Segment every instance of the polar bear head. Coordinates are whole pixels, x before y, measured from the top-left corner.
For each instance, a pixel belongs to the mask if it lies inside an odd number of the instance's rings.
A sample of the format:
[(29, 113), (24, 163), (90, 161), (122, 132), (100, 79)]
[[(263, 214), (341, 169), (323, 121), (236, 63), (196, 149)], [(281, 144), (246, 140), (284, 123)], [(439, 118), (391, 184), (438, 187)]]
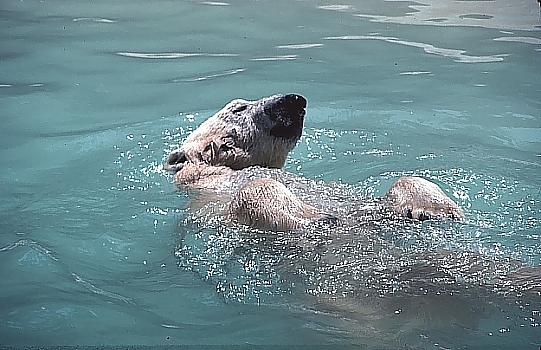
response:
[(292, 94), (285, 95), (275, 95), (255, 101), (249, 101), (238, 99), (232, 101), (198, 127), (193, 133), (188, 136), (180, 148), (170, 153), (164, 167), (166, 170), (179, 171), (187, 164), (192, 164), (214, 166), (223, 166), (236, 170), (256, 165), (274, 168), (280, 168), (284, 165), (287, 155), (295, 146), (301, 135), (302, 131), (306, 105), (306, 99), (300, 95)]

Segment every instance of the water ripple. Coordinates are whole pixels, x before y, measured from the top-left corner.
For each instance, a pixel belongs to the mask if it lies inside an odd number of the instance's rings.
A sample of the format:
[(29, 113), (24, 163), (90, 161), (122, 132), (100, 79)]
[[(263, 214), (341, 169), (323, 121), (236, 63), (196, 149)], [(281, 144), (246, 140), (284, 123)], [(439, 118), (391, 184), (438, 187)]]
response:
[(86, 17), (82, 17), (80, 18), (75, 18), (71, 21), (75, 22), (86, 21), (90, 21), (98, 23), (114, 23), (117, 21), (105, 18), (94, 18)]
[(459, 26), (472, 26), (488, 28), (535, 31), (539, 25), (539, 8), (535, 1), (527, 0), (514, 0), (511, 7), (506, 0), (476, 1), (459, 1), (449, 2), (429, 0), (418, 3), (413, 2), (408, 5), (409, 9), (402, 16), (384, 15), (378, 15), (363, 13), (355, 15), (373, 22), (424, 25)]
[(499, 37), (493, 39), (494, 41), (513, 42), (518, 42), (530, 44), (535, 45), (541, 45), (541, 39), (533, 37)]
[(333, 5), (322, 5), (317, 7), (318, 9), (329, 10), (333, 11), (344, 12), (348, 11), (352, 9), (352, 6), (348, 5), (335, 4)]
[(432, 74), (432, 72), (428, 71), (408, 71), (406, 72), (402, 72), (398, 74), (403, 75), (419, 75), (428, 74)]
[(277, 55), (279, 56), (262, 57), (256, 58), (252, 58), (251, 61), (276, 61), (293, 60), (297, 59), (298, 55)]
[(214, 6), (229, 6), (230, 4), (226, 2), (222, 2), (208, 1), (203, 1), (202, 4)]
[[(10, 251), (19, 247), (29, 247), (56, 262), (60, 262), (60, 260), (54, 255), (52, 251), (44, 247), (37, 242), (30, 239), (21, 239), (9, 245), (0, 248), (0, 253)], [(75, 281), (83, 286), (87, 289), (94, 293), (110, 298), (122, 301), (123, 302), (133, 304), (133, 302), (131, 299), (115, 293), (104, 290), (96, 286), (82, 278), (78, 275), (71, 271), (67, 271), (70, 275), (74, 277)]]
[(121, 56), (133, 58), (154, 59), (172, 59), (192, 57), (237, 57), (239, 54), (231, 54), (223, 53), (219, 54), (205, 53), (182, 53), (178, 52), (160, 53), (149, 53), (127, 52), (117, 52), (116, 54)]
[(305, 44), (299, 44), (283, 45), (279, 45), (275, 47), (278, 49), (304, 49), (321, 47), (324, 45), (320, 43), (307, 43)]
[(393, 37), (389, 37), (374, 35), (346, 35), (344, 36), (328, 37), (322, 38), (326, 40), (379, 40), (391, 43), (414, 47), (423, 49), (426, 53), (438, 55), (446, 57), (454, 58), (456, 62), (471, 63), (483, 63), (503, 61), (503, 57), (508, 55), (504, 54), (485, 56), (472, 56), (464, 54), (468, 51), (454, 49), (442, 48), (436, 47), (430, 44), (408, 41)]
[(130, 304), (134, 304), (134, 302), (130, 298), (122, 296), (122, 295), (107, 291), (97, 287), (91, 283), (85, 280), (76, 274), (72, 272), (69, 273), (74, 277), (75, 281), (83, 286), (87, 289), (96, 294), (104, 296), (113, 299), (119, 300), (126, 303)]
[(0, 252), (4, 252), (12, 250), (20, 246), (27, 246), (32, 248), (33, 249), (55, 261), (59, 261), (59, 259), (54, 256), (50, 250), (42, 246), (38, 243), (30, 239), (21, 239), (7, 246), (0, 248)]
[(239, 68), (235, 69), (229, 70), (208, 74), (203, 76), (199, 76), (187, 78), (181, 78), (173, 79), (172, 81), (173, 83), (188, 82), (194, 82), (210, 80), (222, 77), (233, 75), (244, 72), (247, 69), (243, 68)]

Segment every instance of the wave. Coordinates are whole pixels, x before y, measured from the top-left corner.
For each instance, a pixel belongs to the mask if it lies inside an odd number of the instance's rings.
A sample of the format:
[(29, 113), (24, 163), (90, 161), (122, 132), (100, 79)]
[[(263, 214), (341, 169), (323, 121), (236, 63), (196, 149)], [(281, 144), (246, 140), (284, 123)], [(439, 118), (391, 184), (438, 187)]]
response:
[(133, 58), (154, 59), (174, 59), (192, 57), (237, 57), (239, 54), (229, 54), (223, 53), (219, 54), (205, 53), (184, 53), (178, 52), (156, 53), (120, 52), (115, 53), (121, 56)]
[(264, 57), (254, 58), (250, 60), (252, 61), (276, 61), (293, 60), (297, 59), (298, 55), (279, 55), (277, 56)]
[(98, 23), (114, 23), (117, 21), (105, 18), (94, 18), (86, 17), (82, 17), (80, 18), (75, 18), (71, 21), (75, 22), (86, 21), (90, 21)]
[(233, 75), (244, 72), (247, 69), (243, 68), (237, 68), (239, 69), (235, 69), (218, 72), (202, 76), (195, 77), (189, 78), (180, 78), (174, 79), (171, 81), (175, 83), (184, 82), (194, 82), (210, 80), (222, 77)]
[(461, 50), (436, 47), (430, 44), (423, 43), (404, 40), (398, 38), (375, 35), (344, 35), (346, 36), (326, 37), (322, 39), (327, 40), (378, 40), (387, 42), (397, 44), (419, 48), (421, 48), (427, 53), (453, 58), (458, 62), (469, 63), (483, 63), (503, 61), (506, 54), (483, 56), (475, 56), (467, 55), (465, 50)]
[(306, 44), (301, 44), (281, 45), (275, 47), (278, 49), (304, 49), (321, 47), (324, 45), (320, 43), (308, 43)]

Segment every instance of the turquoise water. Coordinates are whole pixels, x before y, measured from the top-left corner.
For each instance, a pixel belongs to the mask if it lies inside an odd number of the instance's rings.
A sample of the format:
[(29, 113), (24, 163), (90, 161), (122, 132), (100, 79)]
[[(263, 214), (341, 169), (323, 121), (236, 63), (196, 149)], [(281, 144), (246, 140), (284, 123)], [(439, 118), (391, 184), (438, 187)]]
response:
[[(376, 0), (335, 4), (317, 1), (230, 1), (226, 2), (172, 1), (59, 2), (6, 0), (1, 3), (0, 151), (0, 345), (159, 345), (198, 344), (357, 345), (361, 348), (509, 348), (538, 349), (541, 342), (541, 296), (529, 293), (498, 293), (480, 284), (482, 277), (464, 275), (458, 286), (423, 286), (422, 293), (390, 288), (385, 274), (375, 275), (363, 293), (351, 296), (344, 285), (357, 276), (367, 245), (380, 255), (369, 263), (392, 267), (397, 256), (382, 254), (394, 246), (406, 255), (442, 249), (478, 253), (490, 259), (541, 266), (541, 24), (538, 3), (518, 0), (510, 8), (505, 1), (459, 1), (445, 6), (435, 1), (423, 6), (414, 3)], [(162, 166), (169, 151), (178, 146), (189, 132), (233, 98), (258, 99), (274, 93), (299, 92), (309, 100), (303, 137), (289, 158), (285, 169), (309, 178), (352, 185), (352, 191), (371, 197), (381, 195), (397, 176), (413, 173), (434, 180), (465, 209), (469, 220), (463, 223), (428, 223), (388, 229), (375, 236), (352, 231), (327, 244), (325, 232), (304, 238), (318, 246), (328, 244), (339, 252), (333, 264), (293, 239), (249, 232), (235, 232), (193, 219), (183, 210), (188, 195), (177, 190)]]

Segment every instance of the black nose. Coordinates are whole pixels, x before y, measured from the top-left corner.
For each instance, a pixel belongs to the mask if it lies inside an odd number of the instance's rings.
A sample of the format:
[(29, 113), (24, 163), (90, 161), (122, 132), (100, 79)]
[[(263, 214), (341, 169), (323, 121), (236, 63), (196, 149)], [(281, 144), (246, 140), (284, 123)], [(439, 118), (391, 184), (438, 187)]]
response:
[(273, 96), (266, 101), (264, 107), (265, 113), (275, 124), (271, 130), (271, 135), (286, 139), (296, 139), (300, 138), (302, 132), (305, 109), (307, 102), (305, 98), (296, 94), (288, 94), (286, 95), (277, 95)]
[(265, 104), (265, 111), (271, 118), (274, 117), (300, 117), (304, 116), (304, 110), (306, 107), (307, 103), (306, 99), (302, 96), (295, 94), (288, 94), (286, 95), (276, 95), (267, 100)]
[(283, 99), (287, 102), (285, 103), (289, 103), (298, 108), (306, 108), (307, 102), (305, 98), (303, 96), (295, 94), (288, 94), (283, 97)]

